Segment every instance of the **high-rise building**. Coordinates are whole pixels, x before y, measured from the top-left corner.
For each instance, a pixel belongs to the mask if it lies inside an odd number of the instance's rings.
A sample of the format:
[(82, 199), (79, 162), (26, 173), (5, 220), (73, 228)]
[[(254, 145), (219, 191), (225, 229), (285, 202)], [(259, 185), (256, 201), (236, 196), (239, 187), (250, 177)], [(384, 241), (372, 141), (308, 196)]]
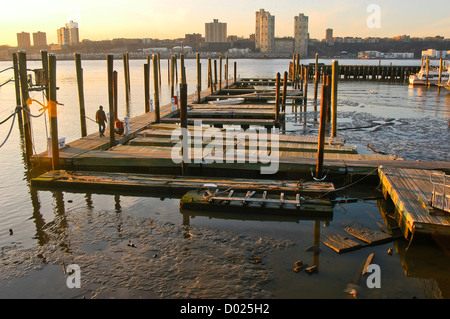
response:
[(65, 27), (60, 27), (57, 31), (58, 44), (62, 46), (67, 45), (75, 45), (80, 43), (79, 38), (79, 32), (78, 23), (71, 21), (67, 23)]
[(69, 41), (70, 45), (75, 45), (80, 43), (79, 36), (79, 30), (78, 23), (71, 20), (70, 22), (66, 24), (66, 27), (69, 31)]
[(31, 47), (30, 33), (24, 32), (20, 32), (22, 33), (17, 33), (17, 37), (18, 45), (19, 48), (26, 48)]
[(295, 53), (299, 53), (301, 57), (307, 57), (308, 53), (308, 43), (309, 39), (308, 26), (308, 17), (301, 13), (300, 12), (299, 16), (294, 17), (294, 49)]
[(223, 23), (218, 21), (218, 19), (214, 19), (213, 22), (209, 23), (205, 23), (205, 42), (210, 43), (220, 43), (227, 42), (227, 23)]
[(33, 33), (33, 45), (34, 47), (42, 49), (47, 47), (47, 43), (46, 34), (47, 33), (38, 31), (38, 32)]
[(333, 33), (333, 29), (328, 28), (327, 30), (326, 28), (326, 33), (325, 40), (329, 45), (333, 45), (334, 44)]
[(62, 46), (66, 46), (70, 44), (70, 38), (69, 29), (65, 28), (66, 27), (62, 27), (57, 30), (57, 34), (58, 44)]
[(259, 9), (261, 10), (256, 12), (256, 17), (255, 40), (255, 48), (260, 50), (261, 52), (266, 53), (272, 53), (275, 49), (275, 16), (273, 16), (268, 12), (263, 9)]

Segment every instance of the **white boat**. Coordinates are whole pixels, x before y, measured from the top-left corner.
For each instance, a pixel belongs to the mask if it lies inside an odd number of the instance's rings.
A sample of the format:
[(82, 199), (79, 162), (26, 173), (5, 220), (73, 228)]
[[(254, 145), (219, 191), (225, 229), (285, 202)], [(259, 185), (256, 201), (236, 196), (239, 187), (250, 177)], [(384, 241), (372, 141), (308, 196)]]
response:
[[(428, 75), (428, 77), (426, 69), (422, 69), (419, 73), (410, 75), (409, 79), (409, 83), (412, 85), (426, 85), (427, 83), (432, 85), (439, 84), (439, 71), (435, 69), (429, 70)], [(441, 77), (441, 83), (446, 83), (449, 79), (449, 75), (448, 71), (443, 71)]]
[(227, 98), (229, 99), (219, 100), (211, 101), (207, 102), (210, 104), (221, 105), (230, 105), (241, 104), (243, 103), (245, 99), (243, 98)]

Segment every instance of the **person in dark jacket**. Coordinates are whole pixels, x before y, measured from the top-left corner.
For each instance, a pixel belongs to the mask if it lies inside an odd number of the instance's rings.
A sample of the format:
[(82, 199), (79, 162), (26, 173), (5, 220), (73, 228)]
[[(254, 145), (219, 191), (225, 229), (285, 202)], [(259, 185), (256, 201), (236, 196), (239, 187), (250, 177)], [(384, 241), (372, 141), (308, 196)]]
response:
[(106, 128), (105, 123), (107, 122), (107, 118), (105, 113), (103, 110), (103, 105), (102, 107), (100, 104), (99, 109), (96, 113), (96, 122), (98, 123), (99, 127), (99, 132), (101, 137), (104, 136), (105, 128)]

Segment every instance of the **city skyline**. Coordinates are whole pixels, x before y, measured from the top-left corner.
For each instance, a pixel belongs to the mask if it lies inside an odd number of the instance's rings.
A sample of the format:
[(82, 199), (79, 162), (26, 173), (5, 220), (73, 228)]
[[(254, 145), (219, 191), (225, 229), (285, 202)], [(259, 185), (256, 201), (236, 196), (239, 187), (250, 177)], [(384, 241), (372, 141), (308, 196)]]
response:
[[(114, 0), (106, 2), (102, 1), (90, 2), (83, 0), (73, 3), (65, 3), (56, 5), (54, 1), (44, 0), (38, 3), (26, 0), (19, 3), (5, 3), (0, 14), (0, 45), (17, 46), (17, 33), (26, 32), (31, 34), (38, 31), (47, 32), (47, 43), (57, 43), (57, 28), (71, 20), (78, 22), (80, 30), (80, 41), (87, 39), (97, 41), (118, 38), (151, 38), (170, 39), (181, 38), (190, 33), (200, 33), (205, 36), (205, 24), (216, 19), (227, 24), (228, 34), (248, 38), (250, 34), (255, 33), (255, 12), (263, 9), (275, 16), (275, 37), (294, 36), (293, 18), (302, 12), (309, 17), (309, 30), (310, 38), (323, 40), (326, 28), (334, 29), (334, 36), (375, 37), (389, 37), (406, 34), (412, 37), (441, 36), (450, 39), (450, 18), (444, 10), (436, 10), (440, 3), (444, 6), (445, 2), (440, 0), (435, 1), (433, 6), (424, 6), (420, 1), (361, 1), (343, 0), (338, 3), (327, 0), (312, 4), (306, 1), (281, 0), (277, 2), (269, 1), (242, 1), (230, 0), (226, 2), (198, 0), (187, 3), (177, 0), (165, 2), (134, 0), (123, 2)], [(367, 19), (374, 13), (369, 10), (371, 4), (377, 5), (380, 10), (380, 27), (368, 26)]]

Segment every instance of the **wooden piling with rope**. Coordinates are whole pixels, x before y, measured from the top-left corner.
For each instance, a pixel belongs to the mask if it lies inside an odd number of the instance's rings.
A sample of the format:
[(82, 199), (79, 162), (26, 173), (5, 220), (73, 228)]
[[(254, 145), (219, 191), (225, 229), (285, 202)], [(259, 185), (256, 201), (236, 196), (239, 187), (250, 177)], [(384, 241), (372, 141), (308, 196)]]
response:
[(57, 97), (56, 74), (56, 55), (51, 53), (48, 57), (48, 83), (49, 91), (48, 102), (48, 106), (50, 122), (51, 145), (52, 161), (52, 169), (57, 171), (60, 167), (59, 160), (59, 145), (58, 134), (57, 111)]

